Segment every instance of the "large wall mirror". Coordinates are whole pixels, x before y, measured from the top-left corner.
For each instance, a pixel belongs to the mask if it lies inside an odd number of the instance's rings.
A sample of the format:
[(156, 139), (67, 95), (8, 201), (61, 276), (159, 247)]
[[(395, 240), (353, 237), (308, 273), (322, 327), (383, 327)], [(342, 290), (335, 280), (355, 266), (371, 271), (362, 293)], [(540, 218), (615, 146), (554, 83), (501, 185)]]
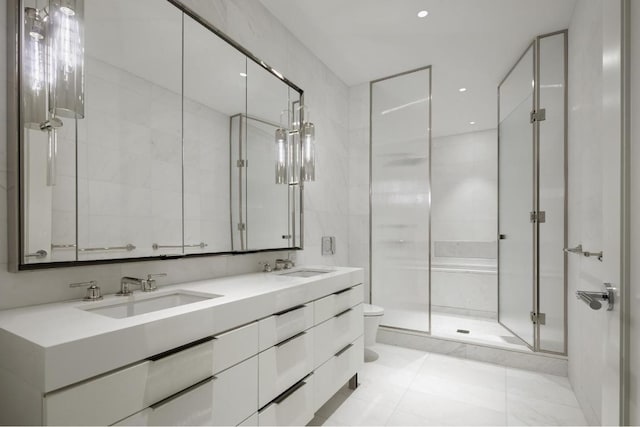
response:
[[(15, 59), (20, 78), (19, 90), (10, 101), (15, 125), (14, 151), (16, 155), (16, 221), (10, 247), (13, 270), (122, 260), (302, 248), (302, 185), (298, 182), (276, 183), (276, 129), (290, 129), (299, 123), (303, 91), (177, 2), (165, 0), (12, 0), (20, 48)], [(56, 13), (79, 44), (45, 42), (60, 30), (45, 21)], [(52, 92), (64, 89), (43, 80), (59, 71), (72, 90), (65, 98)], [(56, 48), (62, 52), (62, 60), (48, 61)], [(73, 49), (84, 49), (83, 56)]]

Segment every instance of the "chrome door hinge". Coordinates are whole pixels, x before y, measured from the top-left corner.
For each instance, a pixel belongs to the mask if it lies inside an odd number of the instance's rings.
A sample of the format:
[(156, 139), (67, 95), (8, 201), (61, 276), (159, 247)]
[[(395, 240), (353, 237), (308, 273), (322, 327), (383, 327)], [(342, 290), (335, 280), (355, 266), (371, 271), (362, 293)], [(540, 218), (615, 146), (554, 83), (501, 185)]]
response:
[(547, 120), (546, 119), (546, 109), (542, 109), (538, 110), (533, 110), (530, 114), (530, 123), (538, 122)]
[(546, 213), (545, 211), (541, 211), (535, 212), (537, 211), (533, 211), (531, 212), (530, 213), (530, 222), (533, 223), (545, 223), (546, 221)]
[(531, 321), (535, 324), (545, 325), (546, 323), (546, 314), (544, 313), (538, 313), (530, 312), (530, 317)]
[(237, 227), (239, 231), (244, 231), (246, 230), (246, 226), (245, 223), (238, 223)]
[(237, 160), (237, 166), (238, 168), (247, 167), (248, 165), (248, 161), (243, 159), (239, 160)]

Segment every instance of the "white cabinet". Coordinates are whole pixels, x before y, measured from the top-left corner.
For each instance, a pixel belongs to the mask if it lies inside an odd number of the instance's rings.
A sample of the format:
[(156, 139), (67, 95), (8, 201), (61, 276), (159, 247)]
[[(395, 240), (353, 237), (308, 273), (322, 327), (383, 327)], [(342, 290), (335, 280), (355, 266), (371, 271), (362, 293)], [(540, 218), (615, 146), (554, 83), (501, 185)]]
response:
[(354, 307), (349, 308), (326, 321), (315, 327), (315, 367), (319, 366), (340, 350), (363, 334), (364, 325), (363, 310), (362, 302)]
[(314, 303), (310, 303), (294, 307), (266, 318), (259, 321), (259, 339), (260, 341), (259, 350), (262, 351), (274, 345), (300, 333), (314, 326)]
[(364, 297), (363, 285), (358, 285), (344, 289), (314, 301), (314, 319), (316, 325), (327, 320), (332, 317), (362, 302)]
[(155, 404), (132, 416), (120, 421), (115, 425), (141, 425), (148, 426), (161, 425), (192, 425), (196, 426), (213, 425), (217, 426), (236, 425), (252, 415), (256, 411), (257, 393), (257, 355), (249, 359), (183, 391)]
[(308, 329), (264, 351), (259, 354), (259, 407), (262, 407), (308, 374), (313, 370), (314, 340), (314, 329)]
[[(357, 373), (363, 363), (363, 286), (348, 283), (347, 275), (331, 282), (331, 290), (344, 285), (344, 289), (319, 297), (316, 289), (305, 290), (316, 299), (293, 305), (287, 309), (162, 353), (94, 377), (83, 378), (78, 382), (44, 394), (40, 388), (28, 404), (43, 413), (27, 419), (49, 425), (304, 425), (312, 419), (316, 410), (330, 398), (346, 381)], [(0, 395), (12, 389), (0, 382)], [(18, 425), (21, 419), (12, 414), (2, 419), (15, 420)]]
[(46, 395), (44, 399), (44, 409), (45, 425), (109, 425), (133, 413), (162, 400), (213, 375), (213, 340), (209, 339), (178, 351), (165, 353), (134, 365)]
[(314, 375), (311, 374), (300, 381), (260, 411), (258, 415), (258, 422), (260, 426), (287, 426), (306, 425), (313, 417), (315, 411), (313, 407), (313, 387)]
[(225, 369), (258, 353), (258, 342), (259, 330), (257, 321), (252, 323), (215, 336), (213, 343), (214, 352), (213, 359), (213, 372), (216, 373)]
[(353, 342), (348, 344), (315, 370), (314, 387), (314, 411), (316, 411), (334, 395), (336, 391), (346, 383), (354, 374), (360, 370), (364, 362), (363, 356), (364, 352), (364, 340), (362, 335)]

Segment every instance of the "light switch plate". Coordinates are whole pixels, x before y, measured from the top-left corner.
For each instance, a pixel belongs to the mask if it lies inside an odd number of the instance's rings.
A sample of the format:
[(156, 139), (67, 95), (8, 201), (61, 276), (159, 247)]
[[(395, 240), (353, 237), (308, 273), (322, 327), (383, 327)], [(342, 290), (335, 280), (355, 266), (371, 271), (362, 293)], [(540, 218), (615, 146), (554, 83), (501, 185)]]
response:
[(321, 241), (322, 255), (334, 255), (335, 253), (335, 237), (333, 236), (323, 236)]

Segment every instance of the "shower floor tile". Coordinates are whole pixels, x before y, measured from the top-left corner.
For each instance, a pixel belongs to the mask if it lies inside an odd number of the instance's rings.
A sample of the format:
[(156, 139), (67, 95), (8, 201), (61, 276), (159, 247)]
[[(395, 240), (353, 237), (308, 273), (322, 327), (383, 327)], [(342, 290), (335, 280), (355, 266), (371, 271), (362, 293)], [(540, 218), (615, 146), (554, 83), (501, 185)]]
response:
[[(487, 344), (509, 349), (529, 351), (528, 347), (520, 340), (495, 320), (443, 313), (432, 312), (431, 319), (431, 336), (481, 344)], [(429, 318), (427, 310), (420, 310), (385, 308), (385, 313), (381, 325), (398, 328), (425, 332), (428, 330)], [(457, 332), (459, 330), (468, 331), (468, 333)]]
[(375, 361), (366, 363), (359, 375), (360, 386), (354, 391), (344, 387), (320, 409), (310, 425), (552, 425), (586, 425), (586, 421), (566, 377), (555, 376), (508, 368), (502, 366), (383, 344), (377, 344), (372, 348), (379, 356)]

